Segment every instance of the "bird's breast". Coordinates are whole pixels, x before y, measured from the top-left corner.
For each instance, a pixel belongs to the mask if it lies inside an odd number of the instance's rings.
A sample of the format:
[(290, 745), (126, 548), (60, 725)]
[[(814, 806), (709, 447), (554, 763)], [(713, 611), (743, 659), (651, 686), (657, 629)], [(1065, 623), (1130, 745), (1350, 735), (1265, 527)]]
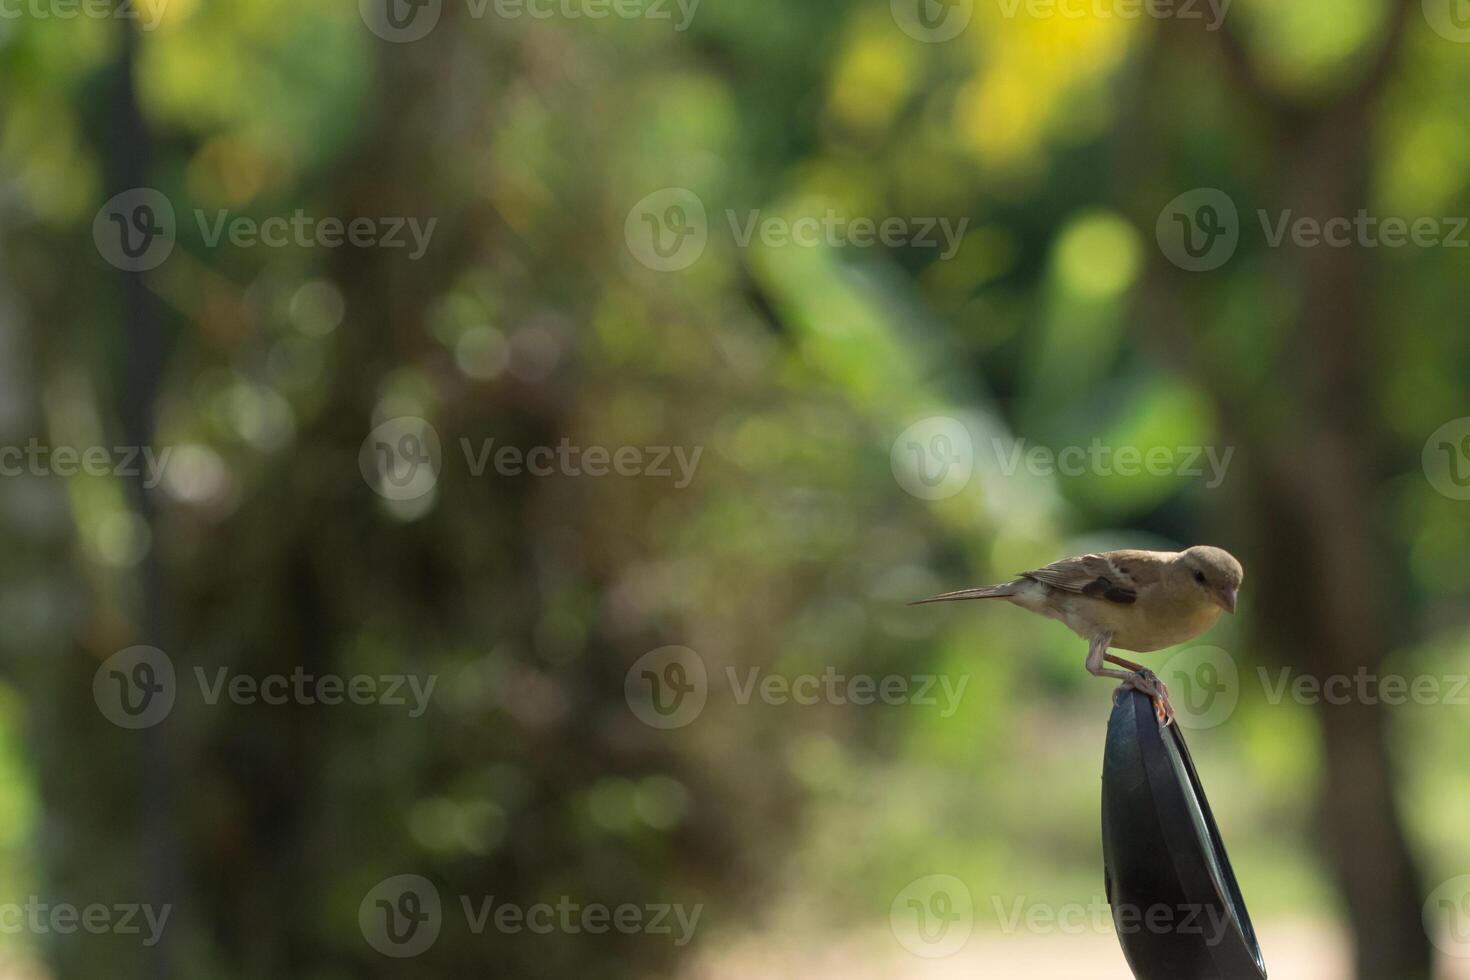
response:
[(1125, 623), (1120, 623), (1114, 637), (1113, 646), (1136, 652), (1150, 652), (1188, 642), (1207, 630), (1218, 620), (1221, 610), (1213, 604), (1160, 604), (1151, 608), (1148, 604), (1139, 603), (1134, 608), (1139, 615)]

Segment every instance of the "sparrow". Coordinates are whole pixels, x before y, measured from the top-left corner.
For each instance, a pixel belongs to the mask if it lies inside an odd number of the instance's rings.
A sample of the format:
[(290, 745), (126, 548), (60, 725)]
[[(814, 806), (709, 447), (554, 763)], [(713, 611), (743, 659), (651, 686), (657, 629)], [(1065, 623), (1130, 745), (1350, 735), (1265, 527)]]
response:
[[(1150, 652), (1189, 641), (1213, 626), (1222, 611), (1233, 614), (1243, 577), (1242, 565), (1224, 549), (1200, 545), (1178, 552), (1119, 550), (1066, 558), (1032, 571), (1023, 572), (1012, 582), (951, 592), (915, 601), (909, 605), (975, 599), (1002, 599), (1035, 613), (1061, 621), (1090, 644), (1085, 668), (1093, 675), (1122, 679), (1117, 690), (1136, 689), (1148, 695), (1153, 701), (1160, 724), (1171, 724), (1174, 716), (1166, 686), (1146, 667), (1108, 653), (1113, 647), (1136, 652)], [(1126, 669), (1121, 671), (1104, 668), (1105, 661)]]

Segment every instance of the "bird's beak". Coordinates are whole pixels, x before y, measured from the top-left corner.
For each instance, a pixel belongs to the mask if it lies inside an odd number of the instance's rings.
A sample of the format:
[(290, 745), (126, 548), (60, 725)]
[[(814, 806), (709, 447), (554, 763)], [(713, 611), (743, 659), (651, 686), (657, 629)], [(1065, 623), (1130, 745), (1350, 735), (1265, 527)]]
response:
[(1214, 596), (1216, 602), (1228, 613), (1234, 613), (1236, 608), (1237, 590), (1234, 588), (1225, 587), (1215, 591)]

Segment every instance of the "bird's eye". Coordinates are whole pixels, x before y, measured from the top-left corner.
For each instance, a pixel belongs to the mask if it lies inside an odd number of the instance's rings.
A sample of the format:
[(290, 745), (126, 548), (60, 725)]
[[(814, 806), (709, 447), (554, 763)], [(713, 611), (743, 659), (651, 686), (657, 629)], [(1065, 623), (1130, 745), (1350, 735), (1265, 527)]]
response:
[(1194, 576), (1195, 581), (1201, 585), (1205, 584), (1206, 580), (1205, 575), (1199, 571), (1195, 571)]

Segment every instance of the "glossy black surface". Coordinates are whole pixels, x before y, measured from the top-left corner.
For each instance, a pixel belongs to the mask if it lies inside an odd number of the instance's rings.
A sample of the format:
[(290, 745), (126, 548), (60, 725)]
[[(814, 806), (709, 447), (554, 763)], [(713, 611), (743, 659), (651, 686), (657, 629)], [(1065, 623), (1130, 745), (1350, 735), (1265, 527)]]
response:
[(1261, 980), (1267, 975), (1250, 919), (1205, 794), (1178, 726), (1159, 727), (1150, 698), (1133, 690), (1118, 698), (1109, 723), (1103, 773), (1102, 815), (1106, 884), (1117, 934), (1133, 973), (1140, 980)]

